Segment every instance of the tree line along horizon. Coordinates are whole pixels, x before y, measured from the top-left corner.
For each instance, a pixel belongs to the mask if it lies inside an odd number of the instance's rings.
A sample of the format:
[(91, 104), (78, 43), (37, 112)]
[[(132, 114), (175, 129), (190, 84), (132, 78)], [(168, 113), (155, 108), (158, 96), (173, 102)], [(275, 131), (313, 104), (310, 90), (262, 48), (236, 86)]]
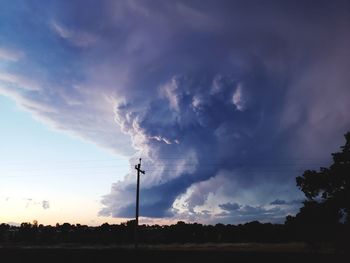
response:
[[(296, 185), (304, 194), (306, 198), (298, 213), (294, 216), (288, 215), (284, 224), (261, 223), (257, 220), (243, 224), (235, 225), (228, 224), (204, 225), (196, 223), (187, 223), (180, 221), (172, 225), (140, 225), (140, 242), (149, 243), (195, 242), (281, 242), (302, 241), (311, 242), (315, 241), (334, 242), (350, 244), (350, 131), (344, 135), (346, 141), (340, 152), (332, 153), (333, 163), (329, 168), (320, 167), (319, 171), (309, 170), (304, 171), (303, 175), (296, 177)], [(96, 227), (77, 224), (73, 225), (68, 223), (45, 226), (36, 221), (32, 223), (23, 223), (19, 226), (13, 226), (5, 223), (0, 224), (0, 243), (60, 243), (64, 242), (93, 243), (132, 243), (135, 219), (116, 225), (106, 223)]]

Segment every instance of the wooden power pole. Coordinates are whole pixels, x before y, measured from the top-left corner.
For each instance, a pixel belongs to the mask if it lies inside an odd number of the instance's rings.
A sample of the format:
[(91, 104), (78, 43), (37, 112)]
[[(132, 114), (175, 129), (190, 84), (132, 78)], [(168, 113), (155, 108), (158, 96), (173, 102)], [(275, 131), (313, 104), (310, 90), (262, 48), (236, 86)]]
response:
[(139, 193), (140, 177), (140, 173), (145, 174), (145, 171), (141, 170), (141, 157), (139, 160), (139, 164), (135, 165), (135, 169), (137, 170), (137, 181), (136, 198), (136, 211), (135, 226), (134, 245), (137, 250), (138, 247), (138, 226), (139, 208)]

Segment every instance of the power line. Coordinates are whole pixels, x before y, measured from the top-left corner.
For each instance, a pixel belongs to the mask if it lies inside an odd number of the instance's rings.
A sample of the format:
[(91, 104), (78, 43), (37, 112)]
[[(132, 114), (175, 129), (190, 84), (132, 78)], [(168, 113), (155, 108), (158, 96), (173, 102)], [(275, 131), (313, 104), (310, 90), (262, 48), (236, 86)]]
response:
[[(280, 165), (306, 165), (319, 164), (319, 161), (310, 161), (307, 159), (300, 159), (297, 161), (289, 158), (288, 162), (284, 162), (284, 160), (272, 161), (256, 161), (252, 160), (246, 161), (231, 161), (230, 164), (237, 165), (250, 165), (248, 166), (257, 165), (262, 165), (264, 166), (269, 165), (273, 166)], [(222, 161), (211, 162), (207, 161), (210, 159), (199, 159), (206, 162), (201, 165), (210, 166), (217, 165), (221, 165), (230, 160), (228, 159), (221, 159)], [(124, 164), (113, 164), (109, 165), (99, 165), (96, 167), (112, 167), (127, 166)], [(61, 162), (47, 162), (41, 161), (40, 164), (44, 163), (47, 165), (53, 165), (53, 164), (61, 166)], [(11, 164), (17, 167), (20, 166), (28, 164), (32, 166), (33, 162), (29, 163), (25, 163)], [(193, 162), (187, 162), (180, 165), (194, 165), (199, 162), (195, 161)], [(146, 161), (146, 165), (159, 166), (165, 166), (165, 164), (154, 163), (150, 164), (149, 165)], [(188, 160), (188, 158), (180, 158), (176, 159), (171, 160), (177, 160), (181, 161), (184, 160)], [(160, 159), (154, 160), (156, 161), (169, 160), (167, 159)], [(2, 167), (6, 167), (6, 164), (2, 164), (1, 163)], [(132, 167), (131, 163), (126, 165)], [(96, 166), (86, 166), (93, 168)], [(76, 168), (82, 167), (81, 165)], [(65, 163), (71, 163), (70, 161)], [(211, 159), (214, 160), (216, 159)], [(85, 161), (88, 162), (90, 161)], [(77, 163), (79, 162), (74, 162)]]

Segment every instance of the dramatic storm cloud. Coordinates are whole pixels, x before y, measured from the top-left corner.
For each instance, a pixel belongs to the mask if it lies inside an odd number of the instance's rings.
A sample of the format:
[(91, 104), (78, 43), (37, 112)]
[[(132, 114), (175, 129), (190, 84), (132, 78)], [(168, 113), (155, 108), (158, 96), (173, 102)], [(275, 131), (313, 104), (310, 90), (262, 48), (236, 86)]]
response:
[[(42, 8), (40, 2), (33, 1), (15, 9), (15, 4), (0, 12), (14, 22), (1, 27), (1, 34), (17, 43), (6, 42), (0, 49), (0, 60), (5, 61), (0, 67), (0, 93), (11, 97), (37, 117), (58, 129), (70, 131), (101, 146), (131, 157), (130, 164), (135, 165), (141, 156), (146, 174), (142, 176), (141, 215), (147, 217), (169, 217), (206, 222), (238, 222), (254, 220), (281, 221), (286, 215), (297, 211), (301, 195), (295, 187), (295, 177), (305, 169), (329, 164), (329, 156), (342, 142), (342, 136), (350, 127), (350, 77), (348, 73), (350, 66), (349, 4), (345, 1), (242, 1), (59, 1)], [(103, 197), (101, 214), (117, 217), (132, 217), (134, 211), (135, 173), (132, 169), (122, 180), (112, 185), (111, 192)], [(28, 11), (37, 12), (34, 18)], [(19, 13), (24, 17), (22, 22), (18, 17)]]

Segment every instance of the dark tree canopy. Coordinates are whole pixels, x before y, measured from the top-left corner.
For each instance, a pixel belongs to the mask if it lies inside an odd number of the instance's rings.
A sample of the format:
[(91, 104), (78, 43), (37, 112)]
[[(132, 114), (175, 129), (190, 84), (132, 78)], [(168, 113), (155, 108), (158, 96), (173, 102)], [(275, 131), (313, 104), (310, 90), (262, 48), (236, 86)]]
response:
[(333, 158), (333, 164), (328, 168), (322, 168), (318, 171), (312, 170), (305, 171), (303, 175), (296, 178), (297, 185), (304, 193), (307, 198), (297, 217), (302, 218), (304, 222), (325, 223), (336, 223), (343, 222), (349, 225), (350, 199), (350, 131), (345, 135), (346, 141), (345, 145), (341, 147), (342, 151), (332, 154)]

